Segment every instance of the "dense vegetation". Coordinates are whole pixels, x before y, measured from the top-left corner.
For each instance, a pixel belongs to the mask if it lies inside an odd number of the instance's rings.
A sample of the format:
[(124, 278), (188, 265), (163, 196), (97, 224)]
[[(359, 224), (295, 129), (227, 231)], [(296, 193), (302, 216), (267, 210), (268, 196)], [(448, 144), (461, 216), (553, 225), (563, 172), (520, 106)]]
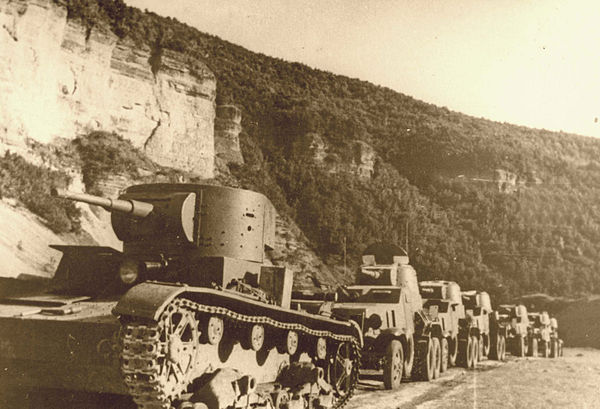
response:
[(57, 200), (49, 196), (50, 188), (54, 186), (66, 186), (70, 177), (63, 171), (53, 170), (45, 166), (33, 165), (17, 154), (6, 152), (4, 156), (0, 158), (0, 198), (11, 198), (19, 200), (27, 209), (43, 218), (50, 229), (58, 233), (78, 232), (80, 228), (79, 217), (81, 212), (70, 202)]
[[(480, 286), (501, 297), (529, 291), (546, 291), (557, 295), (600, 291), (599, 259), (600, 245), (599, 220), (600, 142), (591, 138), (537, 130), (478, 119), (427, 104), (383, 87), (257, 54), (168, 18), (128, 7), (120, 0), (71, 0), (68, 6), (69, 18), (80, 20), (89, 27), (105, 27), (121, 38), (152, 49), (152, 57), (159, 58), (163, 49), (176, 50), (192, 61), (198, 58), (206, 62), (218, 78), (218, 103), (234, 103), (243, 108), (242, 150), (247, 164), (230, 168), (245, 186), (266, 192), (282, 214), (295, 219), (323, 257), (339, 254), (345, 237), (350, 258), (356, 261), (363, 247), (377, 240), (403, 242), (408, 225), (409, 252), (421, 278), (441, 277), (460, 281), (464, 287)], [(377, 154), (372, 180), (359, 179), (351, 170), (357, 162), (357, 141), (371, 145)], [(512, 172), (523, 182), (513, 194), (501, 193), (496, 183), (474, 180), (490, 178), (496, 168)], [(309, 135), (319, 134), (326, 146), (325, 165), (315, 160)]]

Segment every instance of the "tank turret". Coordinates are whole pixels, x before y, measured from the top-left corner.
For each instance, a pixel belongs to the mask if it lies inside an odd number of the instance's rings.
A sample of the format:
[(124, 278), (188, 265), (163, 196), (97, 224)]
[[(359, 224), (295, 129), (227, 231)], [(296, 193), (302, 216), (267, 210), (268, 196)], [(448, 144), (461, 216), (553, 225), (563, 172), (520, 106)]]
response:
[[(175, 281), (200, 286), (218, 285), (224, 287), (242, 282), (258, 286), (261, 280), (261, 270), (270, 273), (274, 270), (263, 267), (265, 251), (274, 247), (275, 211), (273, 205), (264, 195), (255, 192), (218, 186), (190, 184), (148, 184), (128, 187), (117, 199), (112, 199), (55, 189), (51, 194), (67, 199), (100, 206), (111, 212), (111, 223), (116, 236), (123, 241), (123, 252), (119, 275), (127, 284), (148, 280)], [(291, 286), (291, 277), (269, 278), (265, 274), (264, 281), (285, 281), (285, 287)], [(281, 293), (289, 300), (291, 290)]]

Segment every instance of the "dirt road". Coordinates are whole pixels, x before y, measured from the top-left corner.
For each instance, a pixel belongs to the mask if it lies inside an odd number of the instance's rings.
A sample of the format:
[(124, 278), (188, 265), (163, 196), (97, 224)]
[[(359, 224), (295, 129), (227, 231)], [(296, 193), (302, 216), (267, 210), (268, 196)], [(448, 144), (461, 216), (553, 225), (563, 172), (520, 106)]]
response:
[(600, 350), (566, 348), (563, 357), (558, 359), (538, 358), (524, 358), (518, 359), (509, 357), (507, 363), (498, 363), (494, 361), (483, 361), (477, 371), (470, 371), (454, 368), (433, 383), (405, 383), (403, 388), (395, 392), (383, 391), (380, 383), (373, 380), (361, 381), (360, 389), (346, 409), (398, 409), (485, 408), (525, 408), (529, 409), (542, 408), (600, 408)]

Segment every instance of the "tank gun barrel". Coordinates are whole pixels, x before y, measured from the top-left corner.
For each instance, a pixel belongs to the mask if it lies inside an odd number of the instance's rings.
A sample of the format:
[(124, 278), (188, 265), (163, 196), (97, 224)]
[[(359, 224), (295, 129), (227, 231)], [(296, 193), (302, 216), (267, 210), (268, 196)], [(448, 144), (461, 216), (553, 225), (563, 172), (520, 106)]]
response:
[(154, 207), (152, 204), (140, 201), (127, 199), (128, 200), (105, 198), (88, 194), (71, 192), (64, 189), (53, 188), (51, 191), (52, 196), (95, 205), (102, 207), (108, 211), (115, 211), (129, 214), (135, 217), (145, 217), (150, 213), (151, 213)]

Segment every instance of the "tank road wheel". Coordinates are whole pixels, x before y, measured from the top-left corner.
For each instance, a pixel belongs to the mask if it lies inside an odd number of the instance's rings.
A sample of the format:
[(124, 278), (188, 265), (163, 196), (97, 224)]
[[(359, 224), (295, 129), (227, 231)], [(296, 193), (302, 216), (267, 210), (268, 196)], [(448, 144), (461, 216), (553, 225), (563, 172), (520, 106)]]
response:
[(404, 362), (403, 375), (403, 379), (409, 379), (411, 375), (414, 363), (415, 357), (415, 353), (414, 340), (412, 336), (409, 336), (406, 340), (406, 349), (404, 352)]
[(537, 338), (531, 338), (531, 340), (529, 344), (528, 353), (527, 355), (533, 357), (537, 357), (538, 355), (538, 342)]
[(449, 350), (448, 341), (444, 336), (441, 340), (440, 344), (441, 356), (440, 369), (440, 373), (443, 373), (447, 371), (449, 362)]
[(426, 381), (430, 381), (433, 379), (434, 365), (433, 344), (430, 338), (426, 338), (418, 341), (416, 347), (415, 368), (413, 368), (416, 380)]
[(435, 338), (432, 338), (433, 350), (434, 361), (433, 366), (433, 379), (435, 379), (439, 378), (440, 374), (441, 361), (442, 357), (440, 341), (437, 337), (433, 337)]
[(208, 343), (212, 345), (217, 345), (221, 340), (223, 336), (224, 330), (224, 323), (222, 318), (215, 315), (211, 315), (206, 321), (203, 327), (202, 336), (202, 341)]
[(353, 348), (352, 344), (348, 342), (338, 344), (335, 354), (329, 367), (329, 381), (337, 393), (338, 397), (338, 401), (343, 401), (350, 397), (358, 380), (358, 366), (355, 365)]
[(457, 338), (449, 338), (448, 347), (449, 345), (449, 354), (448, 359), (449, 357), (448, 365), (452, 367), (457, 365), (458, 349), (458, 342)]
[(264, 345), (265, 337), (265, 330), (263, 325), (257, 324), (253, 324), (243, 335), (245, 338), (242, 346), (246, 349), (250, 349), (254, 351), (258, 351), (262, 349)]
[(398, 389), (400, 386), (402, 378), (404, 362), (404, 354), (402, 344), (399, 340), (391, 340), (386, 349), (383, 370), (383, 382), (386, 389)]
[(479, 358), (479, 341), (477, 337), (475, 336), (470, 336), (471, 340), (472, 356), (471, 364), (469, 367), (472, 369), (476, 368)]
[(473, 359), (473, 344), (472, 346), (473, 341), (471, 337), (467, 336), (466, 338), (460, 339), (458, 341), (458, 355), (457, 362), (459, 366), (466, 368), (471, 368)]
[(273, 393), (272, 393), (271, 397), (273, 405), (272, 404), (273, 408), (278, 409), (285, 407), (287, 407), (289, 400), (290, 402), (290, 397), (288, 392), (284, 390), (280, 390), (280, 391)]
[(321, 337), (320, 337), (316, 339), (315, 348), (315, 358), (319, 360), (323, 360), (326, 359), (327, 355), (327, 342), (325, 338)]
[(287, 332), (286, 339), (285, 349), (287, 353), (291, 356), (294, 356), (298, 351), (299, 341), (299, 337), (297, 332), (295, 331), (291, 331), (291, 330)]

